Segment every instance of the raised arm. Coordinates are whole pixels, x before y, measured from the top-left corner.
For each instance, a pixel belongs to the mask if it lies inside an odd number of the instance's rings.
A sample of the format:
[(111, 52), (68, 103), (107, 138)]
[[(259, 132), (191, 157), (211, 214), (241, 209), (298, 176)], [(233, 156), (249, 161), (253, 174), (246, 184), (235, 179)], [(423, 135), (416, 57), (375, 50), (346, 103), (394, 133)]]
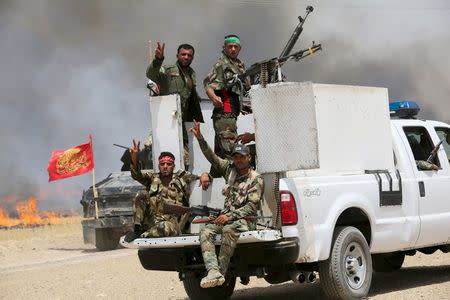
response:
[(230, 165), (230, 161), (221, 158), (216, 155), (209, 146), (203, 136), (200, 130), (200, 123), (194, 120), (194, 125), (190, 130), (194, 135), (197, 139), (201, 149), (203, 153), (206, 158), (212, 165), (222, 176), (225, 175), (227, 169)]
[(147, 187), (150, 185), (153, 179), (153, 173), (143, 173), (142, 174), (140, 166), (139, 161), (140, 141), (136, 142), (134, 139), (132, 148), (130, 148), (131, 163), (130, 168), (132, 178), (134, 179), (143, 185)]
[(155, 57), (148, 67), (146, 73), (147, 78), (148, 78), (161, 85), (165, 85), (168, 78), (167, 74), (166, 74), (164, 69), (162, 66), (162, 64), (164, 60), (164, 53), (165, 43), (163, 43), (157, 42), (157, 47), (155, 51)]

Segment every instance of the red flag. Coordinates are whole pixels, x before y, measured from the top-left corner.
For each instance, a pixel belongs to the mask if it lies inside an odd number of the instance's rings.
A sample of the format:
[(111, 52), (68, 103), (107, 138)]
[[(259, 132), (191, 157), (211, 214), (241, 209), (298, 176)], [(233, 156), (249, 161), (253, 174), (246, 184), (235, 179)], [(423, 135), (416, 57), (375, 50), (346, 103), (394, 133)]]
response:
[(52, 152), (48, 165), (49, 181), (53, 181), (79, 175), (86, 173), (90, 171), (94, 168), (94, 161), (92, 145), (92, 138), (90, 135), (90, 140), (88, 143), (79, 145), (66, 150), (56, 150)]

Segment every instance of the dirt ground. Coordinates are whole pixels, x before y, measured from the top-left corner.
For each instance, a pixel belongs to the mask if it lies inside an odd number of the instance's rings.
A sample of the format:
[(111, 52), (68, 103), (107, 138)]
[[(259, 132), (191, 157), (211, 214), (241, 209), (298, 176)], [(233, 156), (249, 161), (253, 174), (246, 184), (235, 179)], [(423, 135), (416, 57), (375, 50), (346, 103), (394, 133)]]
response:
[[(138, 260), (136, 249), (120, 249), (103, 252), (98, 251), (92, 246), (83, 244), (81, 229), (79, 223), (43, 228), (15, 230), (0, 230), (0, 299), (187, 299), (183, 286), (175, 272), (157, 272), (143, 270)], [(450, 254), (444, 254), (439, 251), (432, 255), (419, 254), (413, 257), (407, 257), (404, 267), (400, 271), (388, 274), (374, 273), (369, 299), (450, 299)], [(278, 298), (305, 299), (324, 299), (319, 283), (309, 284), (300, 284), (288, 283), (277, 285), (269, 285), (262, 279), (252, 278), (248, 286), (237, 283), (232, 299), (274, 299)]]

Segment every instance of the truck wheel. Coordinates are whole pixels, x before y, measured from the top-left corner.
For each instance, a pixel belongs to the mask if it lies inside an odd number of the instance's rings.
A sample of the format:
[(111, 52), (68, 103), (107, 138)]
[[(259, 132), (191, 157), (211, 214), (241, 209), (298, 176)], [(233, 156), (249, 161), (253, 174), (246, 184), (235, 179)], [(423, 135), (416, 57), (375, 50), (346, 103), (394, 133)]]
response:
[(374, 271), (379, 272), (390, 272), (398, 270), (401, 268), (405, 258), (405, 254), (404, 253), (396, 252), (397, 253), (376, 254), (372, 255), (372, 263)]
[(229, 299), (233, 293), (236, 281), (236, 277), (226, 277), (226, 280), (222, 286), (211, 288), (200, 288), (200, 282), (204, 274), (196, 272), (187, 272), (184, 277), (183, 282), (184, 287), (187, 294), (190, 299), (214, 300), (225, 299)]
[(96, 228), (95, 231), (95, 245), (98, 250), (103, 251), (113, 250), (116, 249), (119, 243), (120, 236), (117, 235), (113, 228)]
[(372, 276), (372, 262), (368, 244), (360, 231), (353, 227), (350, 226), (346, 227), (336, 227), (333, 237), (333, 242), (330, 257), (325, 261), (319, 262), (319, 273), (321, 285), (324, 292), (329, 298), (336, 299), (361, 299), (366, 297), (370, 288)]

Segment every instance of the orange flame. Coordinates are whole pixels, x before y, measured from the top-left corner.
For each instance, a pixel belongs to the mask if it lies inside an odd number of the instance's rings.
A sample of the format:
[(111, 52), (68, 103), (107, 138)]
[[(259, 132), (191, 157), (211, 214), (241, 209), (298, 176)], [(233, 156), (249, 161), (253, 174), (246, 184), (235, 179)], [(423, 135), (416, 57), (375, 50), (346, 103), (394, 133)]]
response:
[(0, 226), (7, 226), (5, 227), (15, 226), (19, 224), (20, 222), (20, 220), (10, 218), (9, 215), (4, 209), (0, 208)]
[(37, 205), (37, 199), (31, 195), (26, 202), (20, 202), (16, 204), (16, 208), (18, 215), (19, 219), (11, 218), (9, 215), (4, 209), (0, 208), (0, 226), (9, 227), (19, 225), (28, 226), (37, 225), (54, 224), (58, 224), (62, 223), (61, 218), (59, 213), (50, 211), (44, 211), (40, 214)]
[(21, 220), (23, 225), (40, 225), (42, 224), (42, 220), (38, 213), (37, 202), (37, 201), (35, 197), (30, 197), (27, 202), (22, 202), (17, 204), (16, 207), (17, 213), (18, 211), (19, 219)]

